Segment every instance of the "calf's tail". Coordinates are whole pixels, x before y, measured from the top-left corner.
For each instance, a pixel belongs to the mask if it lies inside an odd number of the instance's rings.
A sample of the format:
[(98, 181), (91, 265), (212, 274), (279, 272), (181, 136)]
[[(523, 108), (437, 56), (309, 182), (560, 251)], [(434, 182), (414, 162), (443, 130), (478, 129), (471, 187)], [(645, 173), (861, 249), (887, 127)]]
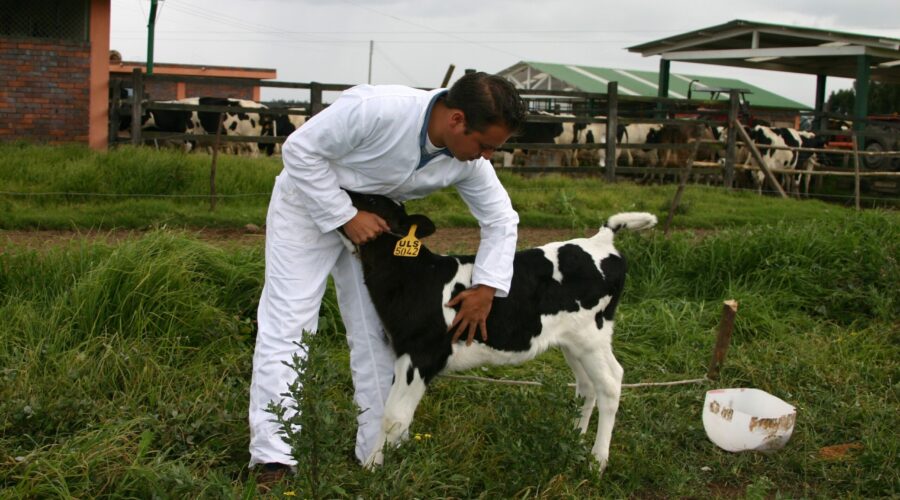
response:
[(617, 233), (620, 229), (636, 230), (642, 230), (651, 228), (657, 224), (657, 217), (652, 214), (644, 212), (624, 212), (611, 216), (603, 226)]

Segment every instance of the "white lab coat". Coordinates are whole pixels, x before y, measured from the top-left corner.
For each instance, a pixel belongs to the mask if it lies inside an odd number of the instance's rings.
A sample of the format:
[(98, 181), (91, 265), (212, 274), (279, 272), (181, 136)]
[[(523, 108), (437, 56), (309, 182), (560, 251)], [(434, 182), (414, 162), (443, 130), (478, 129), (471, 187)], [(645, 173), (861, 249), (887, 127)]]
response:
[(290, 360), (303, 330), (316, 331), (319, 307), (329, 272), (334, 277), (340, 309), (347, 331), (356, 401), (361, 410), (355, 455), (361, 460), (369, 456), (380, 426), (383, 406), (391, 384), (394, 357), (363, 283), (360, 262), (348, 252), (335, 231), (357, 214), (343, 188), (363, 193), (380, 194), (401, 201), (419, 198), (452, 184), (481, 225), (481, 240), (473, 272), (473, 283), (496, 287), (499, 298), (508, 295), (519, 219), (490, 162), (483, 159), (465, 162), (441, 154), (419, 169), (420, 135), (431, 100), (444, 90), (425, 91), (399, 86), (377, 86), (361, 85), (345, 91), (337, 101), (296, 130), (282, 145), (284, 168), (276, 181), (267, 217), (266, 276), (258, 314), (259, 327), (250, 396), (251, 464), (274, 462), (295, 464), (265, 409), (270, 400), (278, 401), (295, 375), (281, 363)]

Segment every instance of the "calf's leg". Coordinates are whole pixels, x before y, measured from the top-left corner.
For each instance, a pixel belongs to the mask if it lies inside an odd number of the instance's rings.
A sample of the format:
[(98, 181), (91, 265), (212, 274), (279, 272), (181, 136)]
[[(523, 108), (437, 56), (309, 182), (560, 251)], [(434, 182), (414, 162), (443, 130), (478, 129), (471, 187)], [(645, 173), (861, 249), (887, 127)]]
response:
[(371, 453), (365, 462), (366, 467), (383, 464), (383, 450), (385, 443), (389, 445), (396, 445), (406, 435), (416, 409), (427, 387), (418, 370), (412, 364), (411, 358), (407, 353), (397, 358), (394, 367), (394, 380), (385, 404), (381, 430)]
[(579, 353), (578, 358), (581, 362), (585, 372), (592, 382), (596, 392), (598, 412), (599, 413), (596, 439), (592, 449), (592, 453), (599, 463), (601, 473), (607, 465), (612, 432), (619, 403), (623, 373), (623, 369), (614, 356), (610, 345), (608, 341), (591, 349), (586, 349)]
[(574, 373), (576, 381), (576, 395), (584, 398), (584, 403), (582, 407), (581, 415), (576, 424), (582, 434), (586, 433), (597, 399), (597, 393), (592, 382), (577, 357), (569, 347), (562, 346), (561, 349), (568, 364)]

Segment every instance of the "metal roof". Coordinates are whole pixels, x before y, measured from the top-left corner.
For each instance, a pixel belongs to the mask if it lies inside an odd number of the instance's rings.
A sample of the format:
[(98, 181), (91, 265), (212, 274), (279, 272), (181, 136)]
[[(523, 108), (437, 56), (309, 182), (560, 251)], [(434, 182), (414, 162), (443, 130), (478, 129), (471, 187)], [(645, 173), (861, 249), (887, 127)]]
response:
[(724, 24), (701, 29), (630, 47), (626, 50), (639, 53), (646, 57), (658, 55), (665, 60), (678, 61), (851, 78), (858, 77), (858, 64), (861, 56), (867, 56), (871, 80), (900, 84), (900, 39), (827, 30), (764, 23), (742, 20), (734, 20)]
[[(534, 90), (567, 90), (589, 92), (606, 93), (608, 81), (617, 81), (620, 95), (656, 97), (658, 93), (658, 72), (652, 71), (619, 69), (527, 61), (523, 61), (497, 73), (513, 82), (518, 88)], [(733, 88), (746, 89), (745, 99), (752, 105), (768, 107), (809, 110), (810, 107), (737, 79), (672, 73), (669, 88), (669, 96), (676, 98), (687, 98), (690, 82), (694, 80), (692, 99), (706, 99), (715, 98), (728, 100), (728, 93), (716, 96), (707, 92), (702, 92), (702, 88)]]

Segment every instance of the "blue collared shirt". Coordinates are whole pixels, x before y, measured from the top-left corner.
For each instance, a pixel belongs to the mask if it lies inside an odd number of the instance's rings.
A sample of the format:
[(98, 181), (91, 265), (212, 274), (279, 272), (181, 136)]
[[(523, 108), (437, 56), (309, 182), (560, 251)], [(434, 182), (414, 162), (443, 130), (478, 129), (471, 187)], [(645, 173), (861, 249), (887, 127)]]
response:
[(420, 161), (417, 167), (419, 169), (426, 165), (431, 160), (439, 155), (443, 154), (452, 158), (452, 155), (446, 147), (432, 153), (427, 152), (426, 145), (428, 127), (432, 110), (438, 99), (447, 94), (447, 90), (435, 95), (429, 103), (422, 128), (420, 132), (419, 142), (420, 148)]

